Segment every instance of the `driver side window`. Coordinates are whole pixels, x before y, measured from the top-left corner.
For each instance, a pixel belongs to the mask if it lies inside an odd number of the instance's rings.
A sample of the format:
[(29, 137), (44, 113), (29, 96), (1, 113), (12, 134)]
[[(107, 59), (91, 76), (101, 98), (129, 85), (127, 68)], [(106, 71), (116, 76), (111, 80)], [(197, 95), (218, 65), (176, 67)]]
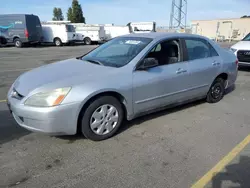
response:
[(179, 40), (167, 40), (169, 41), (165, 41), (156, 45), (146, 57), (147, 58), (154, 58), (158, 61), (159, 65), (159, 66), (164, 65), (172, 64), (175, 63), (180, 62), (180, 45)]

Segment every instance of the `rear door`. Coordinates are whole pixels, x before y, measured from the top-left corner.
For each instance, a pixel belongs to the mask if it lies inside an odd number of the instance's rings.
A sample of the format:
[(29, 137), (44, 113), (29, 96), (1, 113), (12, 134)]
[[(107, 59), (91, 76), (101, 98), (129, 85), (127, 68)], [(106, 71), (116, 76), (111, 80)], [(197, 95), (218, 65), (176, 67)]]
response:
[(209, 88), (213, 81), (219, 73), (222, 61), (215, 49), (212, 46), (207, 40), (199, 38), (187, 38), (183, 41), (185, 41), (186, 51), (186, 57), (188, 61), (188, 65), (190, 73), (189, 74), (189, 81), (190, 86), (189, 87), (192, 92), (191, 94), (194, 96), (201, 96), (206, 95), (207, 91), (208, 93)]
[(31, 42), (40, 42), (42, 39), (43, 38), (42, 29), (39, 17), (34, 15), (26, 15), (26, 26), (28, 33), (28, 41)]

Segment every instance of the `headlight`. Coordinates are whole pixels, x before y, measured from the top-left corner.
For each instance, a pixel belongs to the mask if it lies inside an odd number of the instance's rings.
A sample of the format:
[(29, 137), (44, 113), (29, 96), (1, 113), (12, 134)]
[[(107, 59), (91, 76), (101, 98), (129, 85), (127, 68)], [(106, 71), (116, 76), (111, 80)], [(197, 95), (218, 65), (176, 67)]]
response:
[(229, 49), (233, 52), (236, 52), (237, 50), (238, 49), (231, 48)]
[(67, 95), (71, 89), (72, 88), (69, 87), (65, 88), (61, 88), (57, 89), (47, 92), (43, 92), (35, 94), (28, 98), (24, 103), (25, 105), (39, 107), (50, 107), (59, 105), (64, 99)]

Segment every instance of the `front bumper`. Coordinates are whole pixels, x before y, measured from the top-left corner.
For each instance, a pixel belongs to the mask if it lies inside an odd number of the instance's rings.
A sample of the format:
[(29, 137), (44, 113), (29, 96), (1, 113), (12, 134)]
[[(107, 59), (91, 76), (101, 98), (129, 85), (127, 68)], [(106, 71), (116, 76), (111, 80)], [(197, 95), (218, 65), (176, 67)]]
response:
[(45, 133), (51, 135), (72, 135), (76, 134), (77, 130), (77, 123), (78, 113), (80, 105), (79, 103), (74, 103), (45, 108), (32, 107), (23, 105), (20, 100), (13, 98), (8, 96), (7, 103), (10, 110), (16, 122), (22, 127), (33, 132), (38, 132)]

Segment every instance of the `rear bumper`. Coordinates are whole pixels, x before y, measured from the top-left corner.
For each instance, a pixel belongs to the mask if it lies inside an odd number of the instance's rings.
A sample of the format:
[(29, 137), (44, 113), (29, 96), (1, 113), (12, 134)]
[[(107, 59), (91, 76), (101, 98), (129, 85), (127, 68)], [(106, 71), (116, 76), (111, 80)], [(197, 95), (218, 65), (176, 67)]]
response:
[(238, 62), (239, 66), (246, 67), (250, 67), (250, 62), (239, 62), (239, 64)]

